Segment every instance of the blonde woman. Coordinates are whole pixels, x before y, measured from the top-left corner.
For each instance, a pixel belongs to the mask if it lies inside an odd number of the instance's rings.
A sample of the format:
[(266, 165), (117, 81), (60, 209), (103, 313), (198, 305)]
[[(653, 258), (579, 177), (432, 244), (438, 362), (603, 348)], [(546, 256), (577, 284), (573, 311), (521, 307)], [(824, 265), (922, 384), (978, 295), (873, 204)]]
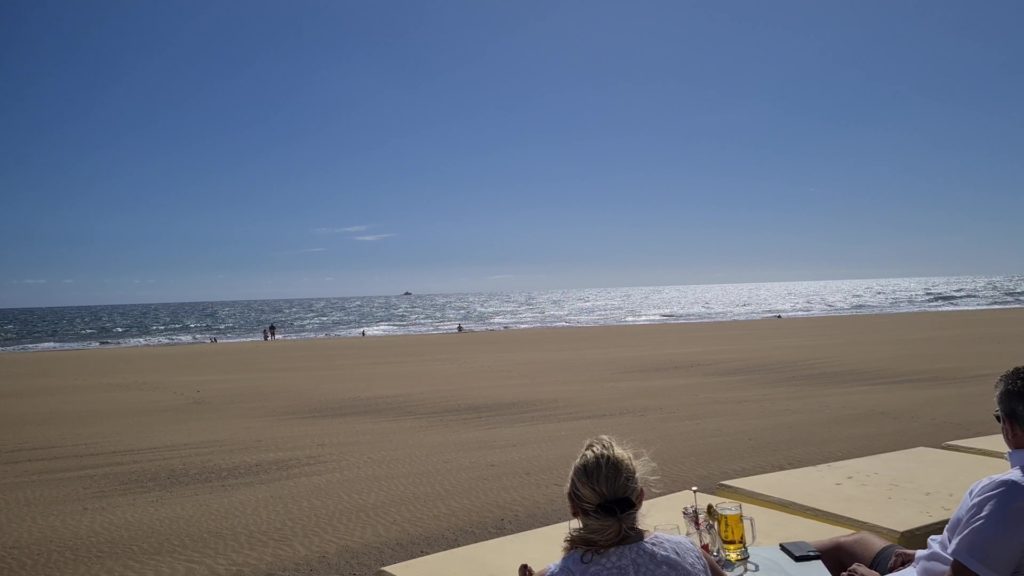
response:
[(525, 563), (519, 567), (519, 576), (616, 576), (638, 574), (649, 576), (724, 576), (724, 572), (709, 556), (684, 537), (657, 533), (647, 533), (638, 526), (638, 514), (644, 498), (644, 484), (653, 465), (646, 458), (636, 455), (610, 437), (600, 436), (589, 440), (571, 470), (567, 490), (569, 506), (572, 517), (579, 520), (579, 526), (571, 529), (566, 537), (561, 560), (537, 572)]

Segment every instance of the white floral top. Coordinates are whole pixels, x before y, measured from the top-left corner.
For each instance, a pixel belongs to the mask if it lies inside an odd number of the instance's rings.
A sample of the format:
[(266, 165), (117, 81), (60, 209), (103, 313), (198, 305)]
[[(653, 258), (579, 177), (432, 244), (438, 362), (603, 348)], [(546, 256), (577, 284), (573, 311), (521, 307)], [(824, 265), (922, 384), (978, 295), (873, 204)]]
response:
[(569, 553), (558, 562), (548, 567), (548, 576), (710, 576), (710, 571), (700, 550), (689, 540), (685, 537), (655, 533), (641, 541), (612, 548), (600, 553), (573, 551)]

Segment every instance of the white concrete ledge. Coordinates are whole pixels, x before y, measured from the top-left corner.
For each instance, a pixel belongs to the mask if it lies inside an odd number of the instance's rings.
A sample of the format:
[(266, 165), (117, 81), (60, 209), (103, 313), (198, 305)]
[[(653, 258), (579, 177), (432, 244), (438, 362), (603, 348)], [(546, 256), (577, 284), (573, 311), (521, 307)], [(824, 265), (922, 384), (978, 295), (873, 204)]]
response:
[(940, 533), (970, 485), (986, 476), (1007, 471), (1007, 462), (998, 459), (934, 448), (916, 448), (906, 450), (722, 482), (716, 491), (719, 495), (757, 504), (856, 530), (868, 530), (908, 547), (921, 547), (929, 535)]
[(953, 441), (945, 443), (941, 446), (945, 449), (963, 452), (977, 455), (1007, 459), (1008, 448), (1001, 434), (986, 436)]
[(515, 574), (520, 563), (527, 563), (536, 568), (543, 567), (561, 557), (561, 545), (568, 528), (568, 522), (553, 525), (457, 548), (410, 560), (382, 568), (377, 572), (377, 576), (432, 576), (436, 575), (457, 576), (465, 575), (494, 576), (509, 576)]

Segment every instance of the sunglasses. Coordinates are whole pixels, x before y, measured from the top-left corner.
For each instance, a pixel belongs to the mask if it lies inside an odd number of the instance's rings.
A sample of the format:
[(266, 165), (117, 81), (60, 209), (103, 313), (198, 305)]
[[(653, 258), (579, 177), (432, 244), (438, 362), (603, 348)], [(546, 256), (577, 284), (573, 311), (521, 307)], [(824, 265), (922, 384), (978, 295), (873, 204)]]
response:
[(993, 416), (997, 423), (1002, 424), (1002, 417), (999, 411), (995, 410), (993, 413)]

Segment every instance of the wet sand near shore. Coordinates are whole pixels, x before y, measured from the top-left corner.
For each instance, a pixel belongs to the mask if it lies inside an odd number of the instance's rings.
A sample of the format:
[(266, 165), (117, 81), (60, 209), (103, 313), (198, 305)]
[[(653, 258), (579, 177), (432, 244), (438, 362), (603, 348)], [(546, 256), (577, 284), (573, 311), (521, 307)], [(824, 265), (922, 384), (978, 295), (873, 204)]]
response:
[(1024, 309), (1013, 309), (687, 324), (560, 329), (53, 352), (0, 354), (0, 574), (226, 574), (369, 574), (382, 565), (566, 519), (563, 485), (568, 467), (587, 436), (609, 432), (648, 450), (659, 467), (661, 491), (674, 492), (696, 485), (709, 492), (719, 480), (994, 433), (992, 384), (1000, 372), (1024, 362)]

